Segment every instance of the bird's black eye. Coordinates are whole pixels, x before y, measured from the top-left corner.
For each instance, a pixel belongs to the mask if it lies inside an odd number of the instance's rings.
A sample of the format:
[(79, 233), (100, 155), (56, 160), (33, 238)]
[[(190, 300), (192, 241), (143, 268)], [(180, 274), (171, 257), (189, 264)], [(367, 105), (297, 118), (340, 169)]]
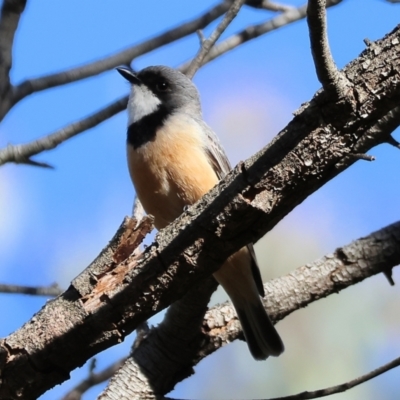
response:
[(168, 90), (169, 88), (169, 84), (165, 81), (160, 81), (156, 83), (156, 89), (161, 92), (164, 92)]

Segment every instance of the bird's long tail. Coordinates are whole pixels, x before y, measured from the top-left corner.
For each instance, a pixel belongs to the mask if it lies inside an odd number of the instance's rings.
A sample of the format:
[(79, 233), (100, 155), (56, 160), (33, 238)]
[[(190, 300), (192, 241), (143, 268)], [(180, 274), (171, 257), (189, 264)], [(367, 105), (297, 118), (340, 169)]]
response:
[(222, 285), (229, 296), (236, 310), (239, 319), (250, 351), (253, 357), (257, 360), (263, 360), (270, 356), (279, 356), (284, 350), (284, 346), (281, 339), (274, 326), (269, 318), (261, 300), (253, 274), (251, 263), (252, 259), (247, 248), (243, 248), (229, 258), (224, 264), (214, 275), (217, 281)]
[(268, 316), (259, 297), (253, 302), (248, 302), (244, 303), (236, 301), (232, 299), (234, 305), (243, 330), (244, 335), (250, 351), (253, 357), (257, 360), (264, 360), (269, 356), (278, 356), (285, 350), (281, 339), (274, 326)]

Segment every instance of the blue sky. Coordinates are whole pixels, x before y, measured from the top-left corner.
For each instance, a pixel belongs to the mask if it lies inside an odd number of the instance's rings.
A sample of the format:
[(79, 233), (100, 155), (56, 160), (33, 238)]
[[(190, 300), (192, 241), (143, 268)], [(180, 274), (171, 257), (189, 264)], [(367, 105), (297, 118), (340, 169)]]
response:
[[(0, 168), (0, 282), (43, 286), (57, 281), (63, 288), (94, 258), (111, 237), (125, 215), (130, 214), (134, 193), (126, 168), (125, 152), (126, 114), (120, 114), (36, 159), (55, 165), (53, 171), (9, 164)], [(230, 345), (200, 364), (194, 377), (179, 385), (173, 395), (183, 398), (269, 397), (319, 388), (353, 378), (389, 360), (399, 347), (395, 340), (400, 324), (395, 302), (399, 298), (398, 287), (390, 288), (382, 277), (376, 277), (339, 296), (303, 310), (280, 324), (287, 350), (281, 358), (259, 363), (253, 361), (242, 343)], [(291, 118), (292, 113), (319, 88), (311, 58), (305, 21), (300, 21), (252, 41), (199, 70), (194, 80), (201, 94), (205, 119), (220, 137), (233, 164), (243, 160), (268, 143)], [(63, 2), (29, 1), (16, 36), (11, 77), (13, 83), (83, 64), (114, 53), (198, 15), (215, 3), (211, 1), (119, 1), (72, 0)], [(377, 160), (372, 163), (359, 162), (310, 197), (260, 242), (258, 248), (265, 278), (279, 276), (344, 244), (399, 219), (400, 188), (395, 177), (400, 165), (400, 151), (386, 145), (370, 150)], [(87, 115), (127, 93), (129, 87), (116, 71), (112, 70), (92, 78), (32, 95), (16, 105), (0, 125), (0, 145), (25, 142), (47, 134)], [(363, 39), (377, 40), (395, 27), (400, 18), (400, 7), (381, 0), (344, 0), (342, 4), (329, 10), (328, 22), (331, 47), (337, 66), (342, 67), (364, 49)], [(1, 337), (11, 333), (32, 316), (44, 304), (45, 299), (1, 294)], [(198, 49), (198, 37), (193, 35), (135, 60), (133, 66), (137, 69), (156, 64), (178, 66), (192, 57)], [(339, 400), (363, 399), (393, 399), (391, 373), (359, 389), (332, 397)], [(250, 24), (262, 22), (273, 15), (268, 12), (245, 8), (224, 34), (224, 38)], [(131, 339), (97, 357), (100, 369), (128, 351)], [(44, 395), (43, 399), (59, 398), (74, 383), (70, 382)], [(85, 368), (72, 374), (75, 381), (85, 376)], [(99, 387), (86, 394), (85, 399), (95, 398)], [(289, 0), (289, 4), (300, 5), (301, 1)], [(207, 37), (215, 24), (205, 30)], [(326, 319), (327, 310), (334, 317)]]

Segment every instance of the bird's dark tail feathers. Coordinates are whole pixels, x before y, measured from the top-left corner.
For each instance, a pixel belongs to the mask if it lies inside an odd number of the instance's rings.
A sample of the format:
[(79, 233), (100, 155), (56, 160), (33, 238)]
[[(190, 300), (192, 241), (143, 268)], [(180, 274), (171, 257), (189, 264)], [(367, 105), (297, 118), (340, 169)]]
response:
[(229, 296), (235, 308), (243, 330), (250, 351), (253, 357), (257, 360), (264, 360), (269, 356), (279, 356), (284, 350), (284, 346), (280, 337), (269, 318), (259, 295), (264, 296), (264, 289), (260, 273), (257, 265), (253, 248), (249, 245), (241, 249), (236, 253), (227, 259), (220, 269), (214, 273), (215, 279), (222, 285)]
[(279, 356), (284, 350), (284, 345), (279, 335), (267, 314), (260, 297), (258, 297), (258, 301), (246, 302), (233, 302), (239, 319), (250, 351), (253, 357), (257, 360), (264, 360), (269, 356)]

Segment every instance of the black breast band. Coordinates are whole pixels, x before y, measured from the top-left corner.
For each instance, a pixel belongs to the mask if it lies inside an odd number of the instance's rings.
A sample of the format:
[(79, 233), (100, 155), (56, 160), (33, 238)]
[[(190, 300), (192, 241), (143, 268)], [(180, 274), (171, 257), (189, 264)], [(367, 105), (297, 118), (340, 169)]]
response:
[(165, 107), (161, 105), (156, 111), (148, 115), (133, 123), (128, 127), (127, 134), (127, 142), (132, 145), (135, 150), (150, 141), (152, 141), (155, 139), (157, 130), (163, 125), (166, 119), (170, 112)]

